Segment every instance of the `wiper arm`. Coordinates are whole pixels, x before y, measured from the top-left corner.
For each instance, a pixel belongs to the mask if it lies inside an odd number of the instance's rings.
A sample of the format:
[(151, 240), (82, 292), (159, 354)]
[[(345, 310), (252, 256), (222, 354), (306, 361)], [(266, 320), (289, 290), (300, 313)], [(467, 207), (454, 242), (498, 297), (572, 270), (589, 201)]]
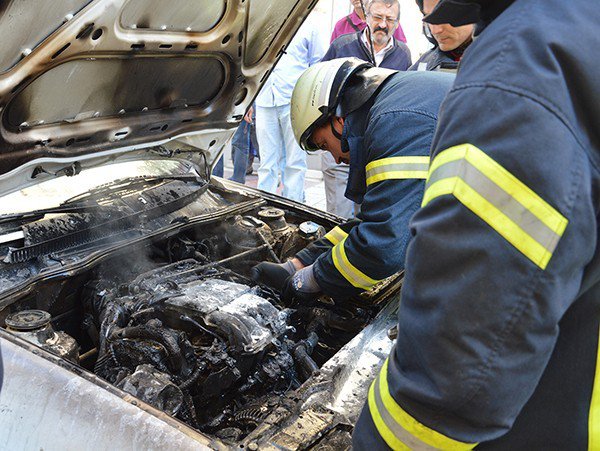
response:
[(148, 177), (140, 176), (116, 180), (108, 184), (99, 186), (87, 192), (78, 195), (65, 201), (62, 205), (73, 203), (78, 203), (90, 198), (95, 198), (104, 195), (110, 194), (125, 188), (131, 188), (137, 185), (149, 184), (161, 182), (167, 180), (177, 180), (185, 182), (195, 182), (200, 183), (203, 185), (207, 183), (206, 181), (195, 175), (183, 175), (181, 176), (160, 176)]
[(8, 223), (18, 221), (25, 221), (30, 222), (40, 219), (49, 214), (80, 213), (88, 213), (96, 211), (100, 211), (110, 213), (114, 212), (119, 213), (123, 213), (127, 210), (121, 206), (107, 206), (96, 204), (63, 204), (56, 207), (51, 207), (46, 209), (34, 210), (29, 212), (1, 215), (0, 216), (0, 224)]

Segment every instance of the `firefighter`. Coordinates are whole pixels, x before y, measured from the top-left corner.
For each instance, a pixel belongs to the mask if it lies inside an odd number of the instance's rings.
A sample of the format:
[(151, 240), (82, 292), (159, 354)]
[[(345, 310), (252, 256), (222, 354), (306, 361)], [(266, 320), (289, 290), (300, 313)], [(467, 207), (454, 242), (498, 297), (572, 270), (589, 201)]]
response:
[(284, 300), (308, 303), (322, 293), (338, 298), (350, 297), (370, 288), (380, 281), (403, 269), (406, 246), (410, 237), (408, 220), (420, 206), (429, 162), (429, 150), (440, 104), (452, 83), (454, 76), (449, 74), (417, 72), (398, 72), (375, 67), (355, 57), (322, 62), (308, 69), (300, 78), (294, 89), (291, 105), (292, 128), (301, 147), (307, 151), (322, 149), (331, 152), (337, 163), (349, 163), (350, 169), (346, 197), (362, 205), (359, 217), (333, 229), (322, 238), (297, 254), (295, 258), (283, 264), (264, 262), (253, 268), (254, 279), (278, 288), (283, 288)]
[[(422, 55), (408, 70), (449, 70), (456, 71), (460, 61), (465, 51), (472, 42), (473, 24), (469, 24), (459, 27), (454, 27), (449, 24), (445, 24), (433, 25), (424, 23), (423, 27), (425, 36), (435, 46)], [(428, 15), (439, 2), (439, 0), (415, 0), (418, 6), (423, 15)]]
[(405, 449), (600, 450), (600, 252), (598, 248), (600, 199), (600, 82), (598, 63), (600, 8), (588, 0), (442, 0), (425, 20), (430, 23), (449, 23), (454, 27), (478, 21), (474, 42), (462, 61), (455, 83), (443, 104), (432, 148), (432, 158), (422, 206), (410, 223), (415, 235), (408, 247), (396, 345), (373, 384), (353, 435), (355, 450)]

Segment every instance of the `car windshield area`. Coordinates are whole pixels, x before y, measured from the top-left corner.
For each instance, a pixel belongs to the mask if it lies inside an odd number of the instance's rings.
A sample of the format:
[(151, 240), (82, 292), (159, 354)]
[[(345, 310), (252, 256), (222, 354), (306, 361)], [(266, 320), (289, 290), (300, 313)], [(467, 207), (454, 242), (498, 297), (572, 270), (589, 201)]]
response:
[(192, 165), (183, 161), (169, 160), (146, 160), (115, 163), (85, 170), (74, 176), (68, 177), (61, 177), (30, 186), (2, 197), (0, 201), (0, 215), (16, 214), (56, 207), (68, 200), (107, 184), (120, 180), (135, 178), (141, 178), (172, 177), (190, 175), (194, 174)]

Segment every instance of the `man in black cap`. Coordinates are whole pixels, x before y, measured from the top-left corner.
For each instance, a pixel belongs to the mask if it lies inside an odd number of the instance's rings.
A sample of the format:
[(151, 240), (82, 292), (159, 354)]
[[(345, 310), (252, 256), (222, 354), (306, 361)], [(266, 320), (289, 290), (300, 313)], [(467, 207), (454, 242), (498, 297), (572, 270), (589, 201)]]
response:
[[(455, 71), (464, 52), (472, 41), (472, 36), (474, 25), (470, 24), (455, 27), (448, 23), (436, 24), (430, 24), (425, 22), (423, 28), (426, 36), (434, 46), (432, 49), (422, 55), (408, 70), (444, 70)], [(417, 5), (425, 16), (431, 13), (440, 0), (416, 0)]]
[(448, 23), (455, 27), (477, 22), (474, 42), (461, 62), (457, 78), (440, 111), (422, 207), (411, 219), (412, 236), (405, 262), (406, 272), (400, 305), (397, 343), (372, 386), (353, 435), (354, 449), (479, 449), (568, 450), (600, 449), (600, 249), (598, 245), (600, 204), (600, 82), (597, 53), (591, 50), (600, 47), (600, 7), (590, 0), (442, 0), (425, 20), (431, 24)]

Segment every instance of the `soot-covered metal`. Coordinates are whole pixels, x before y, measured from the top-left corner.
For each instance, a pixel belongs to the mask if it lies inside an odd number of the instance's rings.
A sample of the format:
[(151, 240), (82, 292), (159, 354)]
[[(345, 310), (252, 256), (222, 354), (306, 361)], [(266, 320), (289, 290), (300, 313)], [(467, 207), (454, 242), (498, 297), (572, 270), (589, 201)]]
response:
[[(9, 332), (54, 355), (84, 378), (91, 378), (128, 402), (153, 406), (165, 415), (182, 421), (211, 440), (256, 449), (264, 445), (293, 450), (348, 442), (352, 422), (358, 413), (368, 385), (390, 345), (387, 331), (393, 310), (378, 320), (381, 307), (396, 291), (393, 280), (359, 298), (333, 300), (323, 296), (313, 306), (284, 305), (279, 292), (250, 280), (250, 268), (260, 261), (282, 262), (320, 237), (332, 226), (330, 219), (312, 215), (283, 203), (269, 202), (189, 179), (167, 179), (121, 180), (77, 197), (57, 208), (4, 218), (3, 227), (22, 222), (24, 238), (7, 247), (10, 257), (35, 250), (28, 260), (4, 259), (3, 267), (17, 278), (36, 272), (41, 276), (34, 289), (4, 303), (0, 316)], [(123, 227), (111, 227), (111, 220), (124, 219)], [(96, 236), (97, 227), (106, 232)], [(134, 215), (138, 221), (124, 220)]]
[(262, 405), (295, 387), (302, 381), (300, 374), (311, 374), (311, 369), (318, 367), (307, 353), (298, 358), (293, 355), (298, 345), (291, 332), (290, 317), (292, 312), (280, 307), (274, 294), (265, 288), (249, 286), (241, 275), (219, 269), (201, 270), (203, 264), (192, 258), (141, 274), (126, 286), (106, 288), (101, 281), (90, 284), (90, 296), (86, 298), (86, 314), (88, 323), (98, 327), (98, 357), (93, 372), (122, 389), (204, 431), (221, 434), (236, 440), (250, 431), (263, 416)]
[[(281, 302), (279, 293), (266, 286), (257, 285), (248, 277), (251, 266), (261, 259), (282, 260), (323, 234), (323, 228), (314, 223), (292, 224), (287, 222), (283, 210), (262, 207), (250, 215), (232, 217), (224, 223), (205, 225), (157, 242), (143, 252), (113, 258), (91, 269), (68, 287), (69, 292), (79, 292), (76, 303), (59, 315), (63, 320), (55, 325), (81, 355), (74, 360), (111, 384), (199, 430), (231, 443), (242, 441), (278, 407), (289, 409), (291, 393), (319, 372), (319, 368), (364, 326), (371, 316), (361, 308), (323, 303), (311, 308), (288, 308)], [(52, 304), (36, 306), (51, 311), (65, 309), (64, 300)], [(25, 304), (13, 308), (19, 312)], [(56, 354), (54, 348), (46, 346), (49, 351)]]

